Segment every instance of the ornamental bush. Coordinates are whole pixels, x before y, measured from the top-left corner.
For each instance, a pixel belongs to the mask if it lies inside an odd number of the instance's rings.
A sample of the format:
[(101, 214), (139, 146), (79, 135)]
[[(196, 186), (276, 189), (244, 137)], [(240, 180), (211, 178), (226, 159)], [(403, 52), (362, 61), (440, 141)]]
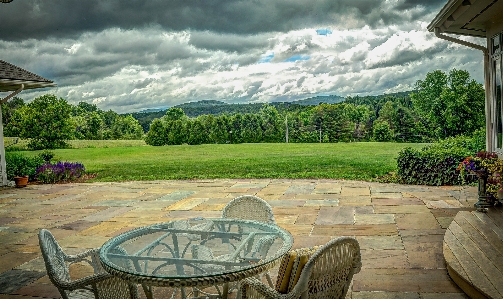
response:
[(472, 182), (476, 178), (466, 177), (460, 177), (457, 167), (465, 158), (485, 148), (485, 135), (483, 131), (478, 131), (471, 137), (461, 136), (448, 138), (418, 150), (413, 149), (409, 147), (402, 150), (399, 154), (397, 160), (397, 175), (399, 183), (408, 184), (431, 185), (456, 185), (468, 182)]
[(460, 183), (459, 173), (456, 169), (460, 162), (466, 157), (464, 149), (455, 149), (455, 151), (424, 148), (421, 150), (415, 150), (411, 148), (405, 148), (399, 153), (398, 160), (398, 169), (397, 174), (400, 183), (408, 184), (431, 185), (456, 185)]
[(12, 180), (16, 176), (23, 176), (28, 175), (30, 181), (34, 180), (37, 168), (44, 163), (43, 158), (39, 156), (29, 157), (20, 153), (16, 152), (6, 152), (5, 159), (6, 157), (6, 171), (8, 180)]
[(49, 163), (45, 163), (36, 170), (36, 176), (37, 180), (43, 183), (48, 183), (65, 182), (72, 181), (76, 179), (81, 177), (85, 172), (84, 165), (80, 163), (62, 162), (58, 162), (54, 164)]

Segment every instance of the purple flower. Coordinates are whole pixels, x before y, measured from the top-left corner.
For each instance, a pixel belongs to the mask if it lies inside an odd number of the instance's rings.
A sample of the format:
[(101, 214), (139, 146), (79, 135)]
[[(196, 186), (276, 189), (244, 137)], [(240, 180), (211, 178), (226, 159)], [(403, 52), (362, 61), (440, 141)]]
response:
[(40, 181), (44, 183), (55, 183), (61, 181), (71, 181), (76, 179), (80, 177), (85, 173), (85, 169), (82, 163), (62, 162), (60, 161), (54, 164), (47, 163), (39, 167), (36, 172), (36, 178)]

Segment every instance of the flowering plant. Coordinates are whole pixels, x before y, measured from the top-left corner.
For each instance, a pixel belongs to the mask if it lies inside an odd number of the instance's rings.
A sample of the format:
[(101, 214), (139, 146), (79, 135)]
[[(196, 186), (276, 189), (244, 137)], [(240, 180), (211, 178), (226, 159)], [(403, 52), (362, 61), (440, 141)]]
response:
[(492, 172), (493, 165), (498, 159), (497, 154), (493, 152), (479, 151), (475, 157), (471, 156), (466, 157), (459, 165), (457, 169), (459, 171), (461, 171), (461, 174), (471, 173), (486, 172)]
[(44, 164), (37, 169), (36, 174), (36, 178), (40, 181), (44, 183), (55, 183), (61, 181), (71, 181), (76, 179), (80, 177), (84, 174), (85, 170), (84, 165), (80, 163), (62, 162), (57, 162), (56, 164), (52, 164), (48, 163)]
[(498, 192), (498, 191), (503, 192), (503, 177), (502, 177), (500, 172), (495, 172), (492, 176), (488, 177), (487, 185), (487, 189), (486, 191), (492, 194), (496, 197)]
[(502, 176), (503, 172), (503, 160), (499, 159), (497, 154), (493, 152), (481, 151), (474, 156), (470, 156), (465, 158), (459, 165), (457, 169), (459, 171), (463, 181), (467, 174), (471, 174), (484, 175), (487, 177), (487, 187), (486, 191), (491, 194), (496, 195), (499, 189), (503, 191), (503, 180)]

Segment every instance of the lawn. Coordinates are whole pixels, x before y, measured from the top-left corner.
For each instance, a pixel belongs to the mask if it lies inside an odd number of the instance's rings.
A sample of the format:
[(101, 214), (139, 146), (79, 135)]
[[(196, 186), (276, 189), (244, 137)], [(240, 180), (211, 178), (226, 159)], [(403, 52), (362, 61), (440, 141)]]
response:
[[(54, 150), (56, 160), (83, 163), (88, 173), (94, 173), (98, 175), (90, 181), (118, 181), (141, 180), (234, 178), (323, 178), (361, 180), (370, 181), (396, 170), (396, 159), (400, 150), (405, 147), (421, 148), (425, 144), (384, 143), (364, 142), (360, 143), (284, 144), (263, 143), (259, 144), (224, 144), (167, 146), (157, 147), (126, 143), (126, 146), (121, 146), (116, 142), (111, 147), (102, 142), (94, 147), (90, 141), (86, 145), (79, 148)], [(34, 152), (23, 152), (29, 155), (38, 154)]]

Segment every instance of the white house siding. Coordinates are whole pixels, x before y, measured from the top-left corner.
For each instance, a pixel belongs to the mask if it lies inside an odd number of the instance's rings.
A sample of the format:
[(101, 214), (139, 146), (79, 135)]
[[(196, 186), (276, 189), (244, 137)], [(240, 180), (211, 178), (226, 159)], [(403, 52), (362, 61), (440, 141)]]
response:
[(488, 46), (490, 53), (490, 86), (492, 101), (491, 108), (492, 132), (488, 132), (488, 138), (493, 138), (494, 142), (494, 149), (488, 149), (497, 151), (499, 154), (503, 154), (503, 105), (502, 88), (503, 68), (502, 63), (503, 59), (503, 33), (501, 31), (488, 37)]

